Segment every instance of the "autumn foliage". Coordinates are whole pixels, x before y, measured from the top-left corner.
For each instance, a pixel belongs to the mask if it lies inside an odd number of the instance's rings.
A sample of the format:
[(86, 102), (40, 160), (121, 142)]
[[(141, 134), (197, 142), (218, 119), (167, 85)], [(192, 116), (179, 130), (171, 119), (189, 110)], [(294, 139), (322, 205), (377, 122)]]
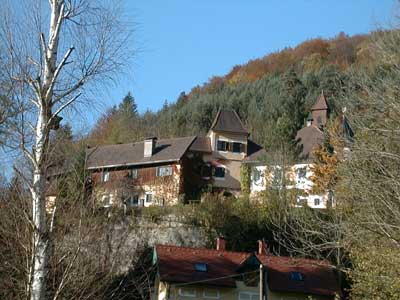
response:
[(313, 189), (314, 193), (319, 193), (333, 190), (338, 180), (338, 169), (340, 162), (344, 159), (345, 139), (344, 133), (342, 128), (343, 116), (340, 116), (330, 123), (325, 130), (325, 134), (324, 143), (318, 146), (314, 151), (315, 161), (311, 168), (313, 173), (311, 179), (314, 184)]

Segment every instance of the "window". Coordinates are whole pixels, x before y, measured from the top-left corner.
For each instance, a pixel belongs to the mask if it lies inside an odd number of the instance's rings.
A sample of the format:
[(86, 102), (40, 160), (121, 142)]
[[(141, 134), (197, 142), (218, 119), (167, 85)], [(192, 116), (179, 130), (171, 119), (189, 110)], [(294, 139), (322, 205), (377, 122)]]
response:
[(217, 150), (220, 151), (228, 151), (229, 143), (226, 141), (224, 141), (218, 140), (217, 145)]
[(317, 119), (317, 123), (320, 125), (322, 125), (322, 120), (321, 116), (318, 116)]
[(300, 178), (306, 178), (307, 170), (307, 168), (306, 167), (302, 167), (297, 170), (298, 176)]
[(192, 288), (179, 288), (179, 294), (180, 296), (189, 297), (196, 297), (196, 289)]
[(129, 206), (138, 206), (139, 204), (139, 196), (137, 195), (132, 195), (129, 199)]
[(106, 194), (108, 195), (103, 195), (102, 198), (102, 205), (105, 207), (110, 207), (112, 203), (111, 204), (111, 200), (110, 195)]
[(161, 166), (163, 167), (158, 167), (157, 170), (157, 176), (160, 177), (168, 176), (172, 175), (172, 166)]
[(298, 281), (304, 281), (304, 275), (300, 272), (291, 272), (290, 276), (291, 280)]
[(203, 294), (203, 298), (210, 299), (218, 299), (220, 298), (220, 294), (219, 290), (213, 289), (204, 289)]
[(199, 272), (207, 272), (208, 268), (207, 264), (205, 263), (195, 263), (194, 266), (195, 270)]
[(302, 206), (307, 205), (307, 198), (308, 197), (298, 196), (296, 200), (299, 206), (300, 205)]
[(212, 170), (211, 165), (207, 164), (206, 164), (201, 167), (201, 177), (204, 178), (210, 178), (212, 174)]
[(138, 170), (136, 169), (132, 169), (128, 170), (128, 177), (131, 179), (137, 179), (138, 177)]
[(226, 152), (229, 151), (235, 153), (239, 153), (246, 152), (246, 145), (242, 143), (238, 142), (230, 142), (226, 141), (218, 140), (217, 145), (217, 150), (220, 151)]
[(315, 206), (319, 206), (320, 204), (320, 198), (314, 198), (314, 204)]
[(259, 300), (259, 295), (258, 293), (250, 292), (239, 292), (239, 300)]
[(109, 171), (103, 171), (102, 174), (102, 182), (106, 182), (109, 181), (110, 177), (110, 175)]
[(153, 195), (151, 194), (146, 194), (145, 197), (145, 202), (148, 203), (152, 203), (153, 201)]
[(214, 172), (214, 177), (219, 178), (224, 178), (225, 176), (225, 168), (223, 167), (215, 167)]
[(252, 181), (255, 183), (259, 183), (259, 182), (261, 178), (261, 171), (259, 170), (255, 167), (252, 172)]
[(304, 182), (306, 178), (307, 171), (307, 167), (300, 167), (302, 168), (298, 168), (297, 171), (298, 182)]
[(243, 152), (243, 147), (244, 145), (242, 143), (234, 142), (233, 141), (232, 152), (236, 153), (240, 153)]

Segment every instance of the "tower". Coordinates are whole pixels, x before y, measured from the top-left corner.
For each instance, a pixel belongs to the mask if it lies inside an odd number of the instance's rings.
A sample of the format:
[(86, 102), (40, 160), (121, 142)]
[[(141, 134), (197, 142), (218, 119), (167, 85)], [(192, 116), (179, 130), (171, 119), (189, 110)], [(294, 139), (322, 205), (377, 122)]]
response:
[(311, 109), (312, 121), (312, 125), (321, 128), (325, 127), (328, 119), (328, 116), (329, 110), (325, 96), (323, 90), (318, 98), (314, 104)]

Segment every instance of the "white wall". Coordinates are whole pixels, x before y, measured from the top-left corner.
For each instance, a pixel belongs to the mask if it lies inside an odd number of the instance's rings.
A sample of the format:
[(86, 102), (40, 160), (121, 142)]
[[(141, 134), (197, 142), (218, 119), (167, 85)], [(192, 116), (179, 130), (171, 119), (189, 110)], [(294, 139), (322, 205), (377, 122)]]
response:
[[(297, 189), (305, 192), (306, 195), (302, 196), (298, 196), (298, 206), (301, 206), (303, 202), (306, 202), (309, 207), (316, 208), (326, 208), (329, 200), (328, 193), (320, 194), (312, 194), (313, 183), (311, 179), (313, 173), (311, 169), (312, 164), (297, 164), (292, 166), (288, 172), (287, 176), (292, 184), (287, 186), (288, 189), (296, 188)], [(251, 178), (250, 187), (251, 195), (254, 196), (258, 193), (266, 190), (268, 182), (268, 180), (266, 180), (266, 176), (271, 176), (266, 172), (268, 172), (267, 168), (264, 164), (260, 166), (252, 166)], [(299, 177), (299, 170), (306, 167), (305, 177)], [(255, 177), (255, 172), (260, 172), (261, 174), (260, 178), (257, 181)]]

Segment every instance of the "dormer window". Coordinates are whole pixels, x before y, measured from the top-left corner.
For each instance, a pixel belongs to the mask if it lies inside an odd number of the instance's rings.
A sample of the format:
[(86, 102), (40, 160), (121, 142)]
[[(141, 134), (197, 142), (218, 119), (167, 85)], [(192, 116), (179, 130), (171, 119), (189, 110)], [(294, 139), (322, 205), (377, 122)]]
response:
[(202, 272), (207, 272), (208, 268), (208, 265), (205, 263), (197, 262), (199, 263), (195, 263), (194, 266), (195, 271)]
[(304, 281), (304, 274), (300, 272), (291, 272), (290, 275), (291, 280), (296, 281)]

